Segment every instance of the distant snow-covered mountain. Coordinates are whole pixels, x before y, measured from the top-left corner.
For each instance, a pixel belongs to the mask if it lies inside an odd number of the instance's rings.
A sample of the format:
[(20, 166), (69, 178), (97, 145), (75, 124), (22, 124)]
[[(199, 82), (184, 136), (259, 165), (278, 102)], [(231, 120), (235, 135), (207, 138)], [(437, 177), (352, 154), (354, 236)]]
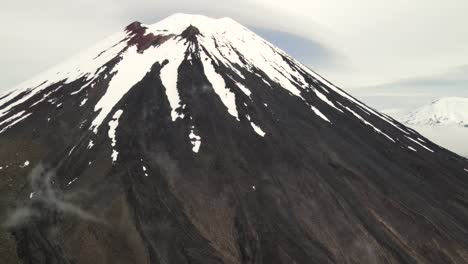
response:
[(455, 125), (468, 127), (468, 98), (460, 97), (446, 97), (434, 101), (429, 104), (410, 112), (409, 114), (402, 118), (402, 122), (408, 125), (428, 125), (432, 126), (447, 125)]
[(434, 101), (409, 113), (400, 119), (401, 122), (409, 126), (434, 142), (462, 156), (468, 157), (468, 98), (462, 97), (445, 97)]

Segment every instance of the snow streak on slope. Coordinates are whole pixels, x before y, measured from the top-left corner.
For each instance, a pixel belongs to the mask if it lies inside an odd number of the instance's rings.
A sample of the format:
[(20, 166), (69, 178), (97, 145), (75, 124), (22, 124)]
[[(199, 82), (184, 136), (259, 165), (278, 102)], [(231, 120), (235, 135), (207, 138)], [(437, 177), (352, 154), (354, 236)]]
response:
[(160, 74), (162, 82), (165, 88), (168, 99), (172, 109), (171, 114), (172, 120), (175, 121), (178, 117), (182, 118), (185, 116), (182, 114), (177, 114), (176, 109), (180, 107), (180, 99), (177, 87), (178, 69), (184, 58), (185, 52), (187, 49), (187, 45), (173, 39), (172, 39), (164, 44), (164, 47), (171, 47), (168, 45), (172, 45), (172, 49), (168, 50), (160, 50), (162, 57), (166, 57), (168, 60), (168, 64), (163, 67)]
[(228, 112), (238, 120), (239, 120), (236, 105), (235, 98), (235, 94), (230, 91), (226, 86), (224, 79), (216, 72), (212, 64), (211, 65), (212, 61), (204, 53), (200, 56), (203, 63), (205, 74), (212, 86), (214, 91), (216, 92), (228, 110)]
[(100, 110), (98, 116), (92, 121), (92, 126), (96, 134), (98, 129), (115, 104), (117, 104), (126, 93), (147, 74), (153, 64), (157, 62), (161, 64), (168, 58), (169, 64), (165, 65), (161, 72), (161, 79), (165, 87), (168, 98), (171, 105), (172, 111), (171, 115), (173, 120), (182, 116), (177, 114), (174, 110), (180, 106), (179, 95), (177, 89), (177, 71), (181, 61), (182, 61), (187, 47), (181, 39), (172, 38), (158, 46), (148, 48), (142, 53), (138, 52), (138, 48), (134, 45), (121, 55), (121, 61), (116, 65), (112, 71), (115, 75), (112, 79), (105, 94), (95, 106), (96, 111)]
[(360, 120), (365, 124), (368, 126), (372, 127), (374, 131), (385, 136), (387, 138), (394, 143), (396, 143), (396, 141), (385, 133), (383, 132), (379, 129), (366, 120), (361, 116), (354, 111), (352, 110), (348, 107), (343, 106), (344, 108)]
[[(94, 78), (99, 76), (100, 68), (109, 61), (117, 56), (128, 44), (124, 41), (128, 36), (127, 32), (121, 32), (110, 37), (91, 48), (67, 61), (37, 76), (32, 79), (22, 83), (12, 89), (5, 98), (0, 99), (0, 118), (7, 113), (14, 107), (23, 103), (39, 92), (53, 84), (61, 82), (70, 83), (85, 76), (87, 83), (91, 83)], [(1, 106), (20, 95), (26, 94), (5, 108)]]
[(324, 120), (330, 123), (332, 122), (321, 112), (316, 107), (312, 106), (311, 107), (312, 111), (318, 116)]
[(25, 114), (25, 111), (23, 111), (19, 113), (14, 115), (7, 119), (1, 122), (0, 125), (1, 126), (6, 124), (6, 126), (2, 129), (0, 130), (0, 134), (22, 121), (26, 119), (27, 117), (31, 115), (31, 113)]
[(250, 122), (251, 125), (255, 132), (262, 137), (264, 137), (266, 134), (262, 129), (253, 122)]
[(248, 115), (246, 115), (246, 117), (255, 133), (256, 133), (262, 137), (264, 137), (266, 134), (261, 128), (252, 121), (250, 116)]
[[(296, 60), (280, 49), (276, 48), (278, 52), (279, 52), (284, 56), (294, 63), (296, 67), (305, 73), (308, 74), (325, 85), (327, 87), (321, 86), (326, 92), (327, 88), (334, 91), (334, 92), (358, 106), (365, 112), (369, 115), (372, 113), (377, 117), (381, 119), (402, 132), (406, 134), (411, 134), (405, 130), (396, 123), (389, 117), (376, 111), (347, 94), (347, 93), (340, 89), (324, 78)], [(319, 83), (315, 81), (317, 84)]]
[(123, 111), (119, 109), (119, 110), (116, 111), (112, 118), (112, 119), (109, 123), (109, 128), (108, 135), (111, 140), (112, 149), (112, 153), (111, 157), (113, 162), (115, 162), (117, 160), (118, 154), (119, 154), (117, 150), (115, 150), (116, 142), (116, 130), (118, 126), (120, 117), (122, 115)]
[[(436, 144), (441, 146), (464, 157), (468, 157), (468, 128), (457, 125), (413, 125), (412, 128), (420, 133), (425, 137)], [(428, 141), (424, 142), (420, 140), (417, 141), (427, 146), (428, 146)], [(432, 146), (430, 149), (435, 150)]]
[(408, 146), (408, 149), (413, 150), (411, 151), (417, 152), (417, 150), (410, 146)]
[(17, 113), (14, 115), (0, 122), (0, 126), (1, 126), (5, 124), (11, 123), (15, 120), (22, 117), (25, 113), (25, 111), (20, 111), (22, 112)]
[(442, 98), (435, 101), (412, 112), (406, 116), (402, 118), (402, 122), (411, 125), (456, 125), (463, 126), (468, 125), (468, 98), (456, 97), (448, 97), (446, 98)]
[(251, 94), (252, 94), (250, 90), (243, 85), (239, 83), (236, 83), (236, 84), (241, 90), (244, 94), (246, 94), (251, 100)]
[(317, 96), (319, 98), (338, 111), (342, 113), (343, 113), (343, 111), (335, 106), (328, 98), (317, 90), (318, 89), (313, 89), (314, 92)]
[(427, 147), (418, 141), (411, 138), (407, 136), (404, 136), (407, 138), (420, 146), (427, 150), (431, 152), (435, 152), (433, 150)]

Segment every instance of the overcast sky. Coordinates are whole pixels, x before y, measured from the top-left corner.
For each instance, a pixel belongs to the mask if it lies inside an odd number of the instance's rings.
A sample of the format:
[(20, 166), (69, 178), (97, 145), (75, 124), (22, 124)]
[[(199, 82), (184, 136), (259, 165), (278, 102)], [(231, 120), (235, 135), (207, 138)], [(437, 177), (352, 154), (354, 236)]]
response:
[(190, 0), (153, 1), (145, 0), (84, 0), (76, 1), (48, 0), (36, 1), (17, 0), (4, 2), (0, 11), (0, 54), (2, 77), (0, 81), (0, 92), (54, 65), (124, 27), (131, 22), (137, 20), (147, 24), (154, 23), (165, 17), (178, 12), (203, 14), (214, 17), (230, 17), (245, 25), (290, 53), (344, 89), (354, 91), (379, 109), (393, 107), (381, 104), (381, 98), (372, 98), (374, 90), (380, 94), (391, 93), (396, 96), (435, 93), (442, 95), (463, 95), (468, 88), (468, 51), (467, 0), (395, 0), (391, 1), (375, 0), (290, 0), (286, 1), (272, 0), (229, 1), (211, 0), (194, 1)]

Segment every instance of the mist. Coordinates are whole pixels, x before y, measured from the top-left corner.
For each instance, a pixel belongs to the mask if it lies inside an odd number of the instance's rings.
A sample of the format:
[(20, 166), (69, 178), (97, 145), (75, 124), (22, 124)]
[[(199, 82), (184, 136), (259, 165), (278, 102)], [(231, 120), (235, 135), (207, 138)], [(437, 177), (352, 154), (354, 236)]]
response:
[(468, 158), (468, 128), (453, 125), (455, 126), (439, 126), (441, 127), (433, 126), (412, 126), (412, 128), (435, 143), (447, 149), (460, 155)]
[(65, 194), (54, 184), (56, 175), (54, 170), (46, 168), (42, 163), (33, 168), (28, 177), (31, 192), (29, 196), (29, 200), (20, 205), (8, 215), (7, 219), (4, 223), (4, 226), (9, 229), (16, 229), (25, 227), (45, 219), (51, 214), (55, 213), (59, 213), (72, 216), (87, 221), (103, 223), (101, 219), (81, 208), (76, 201), (77, 198), (82, 197), (87, 194), (84, 192), (74, 192)]

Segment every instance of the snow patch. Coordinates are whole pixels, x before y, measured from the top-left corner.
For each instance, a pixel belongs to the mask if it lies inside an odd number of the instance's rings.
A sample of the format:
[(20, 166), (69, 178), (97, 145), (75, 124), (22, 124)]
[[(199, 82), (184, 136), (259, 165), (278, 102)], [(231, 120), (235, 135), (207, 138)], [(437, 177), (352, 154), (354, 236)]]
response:
[(29, 166), (30, 164), (31, 163), (27, 160), (19, 167), (21, 168), (25, 168)]
[(124, 110), (118, 109), (113, 116), (111, 121), (109, 123), (109, 128), (108, 135), (111, 140), (112, 149), (112, 153), (111, 157), (114, 164), (116, 162), (119, 153), (115, 150), (116, 142), (116, 130), (118, 126), (119, 122), (119, 120)]
[(261, 128), (254, 123), (252, 122), (250, 122), (251, 125), (255, 132), (262, 137), (264, 137), (266, 134)]
[(80, 104), (80, 108), (81, 107), (86, 104), (86, 103), (88, 100), (88, 98), (86, 98), (82, 100)]
[(315, 107), (314, 106), (310, 106), (314, 113), (321, 118), (326, 121), (330, 123), (332, 122), (320, 111)]
[(189, 139), (190, 139), (192, 146), (192, 151), (196, 153), (198, 153), (201, 145), (201, 137), (195, 134), (194, 129), (194, 128), (192, 125), (191, 131), (189, 135)]

